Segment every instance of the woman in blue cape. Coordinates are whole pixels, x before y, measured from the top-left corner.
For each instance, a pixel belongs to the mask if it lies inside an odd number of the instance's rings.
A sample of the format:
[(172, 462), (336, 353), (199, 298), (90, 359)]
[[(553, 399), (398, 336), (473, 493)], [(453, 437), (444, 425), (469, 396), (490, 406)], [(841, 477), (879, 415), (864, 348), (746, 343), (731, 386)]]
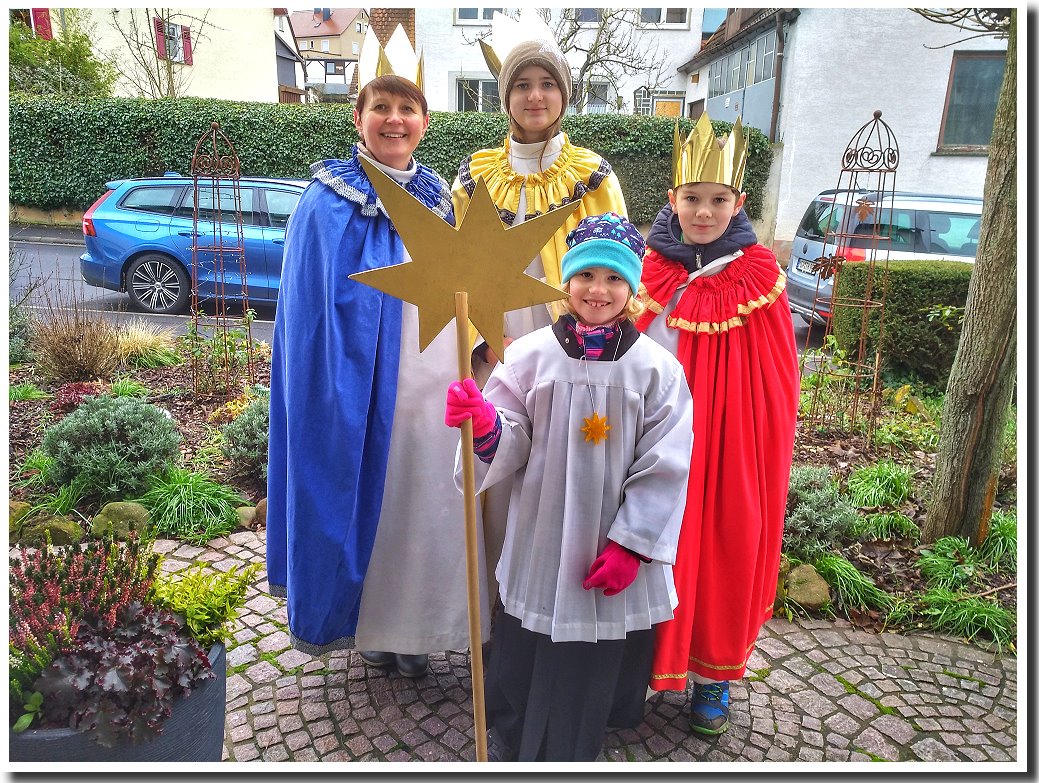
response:
[(287, 598), (290, 638), (294, 647), (316, 655), (332, 650), (357, 647), (367, 664), (395, 667), (409, 677), (426, 673), (429, 652), (469, 648), (462, 499), (453, 486), (454, 441), (444, 423), (438, 392), (456, 378), (453, 330), (446, 329), (422, 353), (418, 353), (417, 308), (347, 277), (352, 273), (411, 260), (358, 160), (363, 155), (440, 217), (454, 223), (449, 185), (433, 171), (411, 157), (430, 122), (425, 99), (417, 85), (399, 76), (381, 76), (366, 84), (356, 100), (355, 123), (362, 140), (348, 160), (325, 160), (312, 165), (313, 178), (288, 222), (272, 352), (267, 529), (267, 561), (270, 592)]

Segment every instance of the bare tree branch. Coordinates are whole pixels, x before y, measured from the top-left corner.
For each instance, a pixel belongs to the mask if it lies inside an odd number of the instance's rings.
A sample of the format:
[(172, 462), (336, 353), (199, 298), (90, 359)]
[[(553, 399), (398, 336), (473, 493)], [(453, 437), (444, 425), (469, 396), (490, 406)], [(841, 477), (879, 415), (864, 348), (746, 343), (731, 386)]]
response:
[(201, 18), (172, 9), (138, 8), (117, 8), (110, 11), (112, 23), (126, 46), (121, 50), (109, 53), (121, 76), (140, 96), (149, 98), (178, 97), (183, 95), (191, 79), (191, 69), (168, 58), (159, 58), (153, 22), (155, 18), (161, 19), (164, 25), (173, 24), (189, 27), (191, 34), (192, 52), (198, 52), (198, 43), (209, 38), (205, 33), (206, 27), (215, 27), (208, 19), (208, 10)]
[(1007, 38), (1011, 20), (1011, 9), (988, 8), (930, 9), (912, 8), (910, 10), (927, 20), (935, 23), (949, 25), (974, 34), (940, 46), (924, 46), (930, 49), (935, 50), (957, 45), (966, 41), (984, 37)]

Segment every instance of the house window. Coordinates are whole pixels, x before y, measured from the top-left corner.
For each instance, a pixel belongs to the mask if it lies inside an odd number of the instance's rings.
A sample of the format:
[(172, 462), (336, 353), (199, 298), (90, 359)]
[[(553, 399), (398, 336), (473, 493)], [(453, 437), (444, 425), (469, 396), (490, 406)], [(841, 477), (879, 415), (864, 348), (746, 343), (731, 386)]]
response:
[(610, 88), (609, 83), (603, 82), (590, 82), (588, 86), (585, 113), (589, 114), (606, 113), (610, 110), (610, 97), (609, 99)]
[(187, 65), (193, 65), (192, 48), (192, 41), (189, 27), (173, 23), (158, 17), (153, 17), (153, 29), (155, 36), (155, 49), (157, 58)]
[(321, 42), (321, 51), (325, 53), (330, 52), (330, 41), (327, 39), (323, 39)]
[(326, 75), (345, 75), (345, 62), (336, 62), (330, 61), (325, 63), (325, 69)]
[(650, 90), (646, 87), (641, 87), (634, 91), (633, 109), (635, 114), (649, 115), (652, 111), (652, 99)]
[(482, 24), (492, 19), (495, 11), (504, 12), (504, 8), (459, 8), (455, 9), (455, 24)]
[(456, 83), (456, 105), (458, 111), (468, 111), (495, 112), (500, 110), (500, 101), (496, 80), (463, 79), (459, 78)]
[(355, 25), (355, 27), (356, 33), (361, 34), (363, 34), (364, 30), (363, 29), (363, 23), (359, 22)]
[(575, 13), (576, 21), (581, 24), (587, 24), (589, 25), (601, 23), (601, 9), (595, 8), (576, 8)]
[(685, 25), (687, 21), (687, 9), (683, 8), (642, 8), (640, 11), (642, 21), (647, 24), (668, 24)]
[(1001, 88), (1005, 63), (1005, 52), (954, 52), (938, 143), (938, 150), (955, 150), (987, 148), (991, 138), (998, 96)]
[(359, 55), (359, 44), (356, 42), (352, 42), (351, 46), (353, 55)]

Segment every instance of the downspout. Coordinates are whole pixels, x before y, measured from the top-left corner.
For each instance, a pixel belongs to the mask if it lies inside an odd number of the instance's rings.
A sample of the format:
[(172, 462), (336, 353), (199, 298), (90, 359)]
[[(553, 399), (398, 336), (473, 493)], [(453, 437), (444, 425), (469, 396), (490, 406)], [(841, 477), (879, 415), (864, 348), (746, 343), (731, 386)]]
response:
[(785, 21), (785, 11), (781, 10), (777, 13), (776, 22), (776, 40), (774, 85), (773, 104), (769, 136), (770, 142), (777, 143), (777, 129), (780, 99), (784, 52), (783, 22)]

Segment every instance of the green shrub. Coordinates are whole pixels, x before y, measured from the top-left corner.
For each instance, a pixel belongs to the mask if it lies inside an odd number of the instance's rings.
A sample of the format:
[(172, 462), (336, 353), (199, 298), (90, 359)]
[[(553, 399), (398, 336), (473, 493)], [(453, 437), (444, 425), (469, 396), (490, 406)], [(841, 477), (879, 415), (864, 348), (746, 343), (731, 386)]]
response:
[(197, 563), (192, 569), (174, 574), (161, 575), (153, 584), (152, 591), (155, 602), (184, 617), (192, 637), (205, 649), (229, 636), (229, 627), (245, 600), (247, 589), (260, 566), (254, 562), (239, 571), (236, 566), (228, 571), (216, 571)]
[(788, 556), (808, 563), (819, 555), (832, 549), (846, 537), (851, 526), (857, 518), (855, 509), (839, 495), (828, 468), (818, 466), (794, 465), (791, 472), (783, 539), (783, 550)]
[(19, 383), (9, 387), (9, 401), (24, 401), (44, 399), (49, 398), (49, 394), (41, 389), (33, 383)]
[[(89, 207), (111, 179), (159, 174), (168, 170), (188, 173), (195, 144), (215, 120), (235, 145), (245, 175), (307, 178), (312, 161), (347, 156), (358, 137), (353, 122), (353, 106), (346, 104), (285, 104), (251, 103), (195, 98), (149, 100), (124, 98), (71, 100), (13, 94), (10, 98), (9, 123), (10, 202), (42, 209)], [(634, 223), (650, 223), (665, 202), (670, 181), (674, 119), (636, 115), (566, 115), (562, 126), (573, 142), (602, 154), (614, 167), (625, 195), (629, 216)], [(479, 149), (499, 146), (506, 135), (507, 119), (503, 113), (433, 112), (430, 127), (415, 156), (453, 183), (461, 160)], [(752, 219), (760, 218), (772, 157), (771, 144), (759, 129), (748, 128), (750, 150), (744, 186), (748, 196), (745, 210)], [(730, 125), (722, 120), (712, 123), (716, 133), (728, 132)], [(692, 120), (679, 121), (683, 134), (692, 130)]]
[[(968, 263), (925, 260), (892, 260), (889, 264), (884, 313), (883, 366), (891, 371), (945, 388), (960, 336), (960, 325), (954, 322), (951, 328), (939, 321), (927, 319), (927, 314), (937, 306), (962, 306), (965, 302), (973, 265)], [(862, 313), (859, 308), (838, 308), (834, 315), (832, 331), (839, 345), (854, 358), (857, 352)], [(844, 300), (864, 298), (868, 266), (862, 263), (844, 264), (839, 276), (837, 296)], [(874, 355), (880, 323), (880, 310), (870, 310), (867, 318), (869, 334), (866, 351), (869, 358)], [(878, 264), (874, 272), (873, 299), (879, 298), (884, 265)]]
[(256, 387), (260, 392), (260, 396), (251, 402), (233, 421), (221, 427), (220, 431), (223, 436), (223, 441), (220, 446), (222, 452), (236, 473), (251, 478), (258, 477), (265, 481), (267, 477), (269, 422), (269, 389)]
[(9, 346), (9, 364), (14, 365), (27, 363), (33, 361), (30, 339), (32, 320), (26, 308), (21, 305), (9, 304), (8, 336)]
[(911, 488), (911, 479), (909, 469), (890, 460), (882, 460), (855, 470), (849, 477), (847, 484), (852, 501), (857, 507), (864, 508), (884, 506), (897, 506), (908, 498)]
[(155, 406), (134, 398), (87, 397), (75, 411), (45, 431), (41, 447), (45, 455), (55, 460), (47, 477), (59, 485), (80, 480), (90, 497), (102, 501), (117, 499), (144, 491), (149, 476), (161, 470), (166, 463), (178, 459), (181, 438), (176, 426), (168, 414)]
[(136, 380), (128, 377), (115, 379), (108, 388), (108, 394), (114, 397), (133, 397), (146, 398), (149, 393), (148, 387)]
[(964, 537), (948, 536), (937, 539), (929, 548), (923, 549), (917, 564), (921, 573), (933, 586), (954, 589), (968, 586), (978, 581), (979, 572), (983, 565), (978, 553)]
[(872, 514), (859, 518), (852, 527), (850, 533), (855, 537), (867, 541), (902, 539), (918, 541), (920, 536), (919, 527), (905, 514), (895, 512)]
[(980, 556), (988, 566), (994, 570), (1015, 570), (1017, 566), (1017, 515), (1015, 510), (1008, 511), (996, 510), (992, 516), (989, 531), (980, 548)]
[(921, 613), (935, 630), (965, 638), (968, 642), (982, 634), (991, 638), (999, 648), (1013, 647), (1016, 636), (1016, 620), (1015, 615), (994, 601), (974, 596), (958, 594), (946, 588), (935, 587), (924, 593), (920, 600)]
[(181, 468), (171, 467), (165, 473), (151, 477), (148, 490), (138, 501), (150, 511), (150, 522), (158, 535), (164, 535), (202, 545), (213, 538), (229, 533), (238, 522), (237, 508), (246, 502), (234, 490), (213, 481), (205, 475)]
[(830, 554), (821, 556), (812, 564), (835, 592), (838, 604), (847, 609), (865, 609), (869, 608), (886, 609), (891, 605), (892, 599), (888, 594), (876, 586), (870, 578), (862, 573), (848, 560), (841, 555)]

